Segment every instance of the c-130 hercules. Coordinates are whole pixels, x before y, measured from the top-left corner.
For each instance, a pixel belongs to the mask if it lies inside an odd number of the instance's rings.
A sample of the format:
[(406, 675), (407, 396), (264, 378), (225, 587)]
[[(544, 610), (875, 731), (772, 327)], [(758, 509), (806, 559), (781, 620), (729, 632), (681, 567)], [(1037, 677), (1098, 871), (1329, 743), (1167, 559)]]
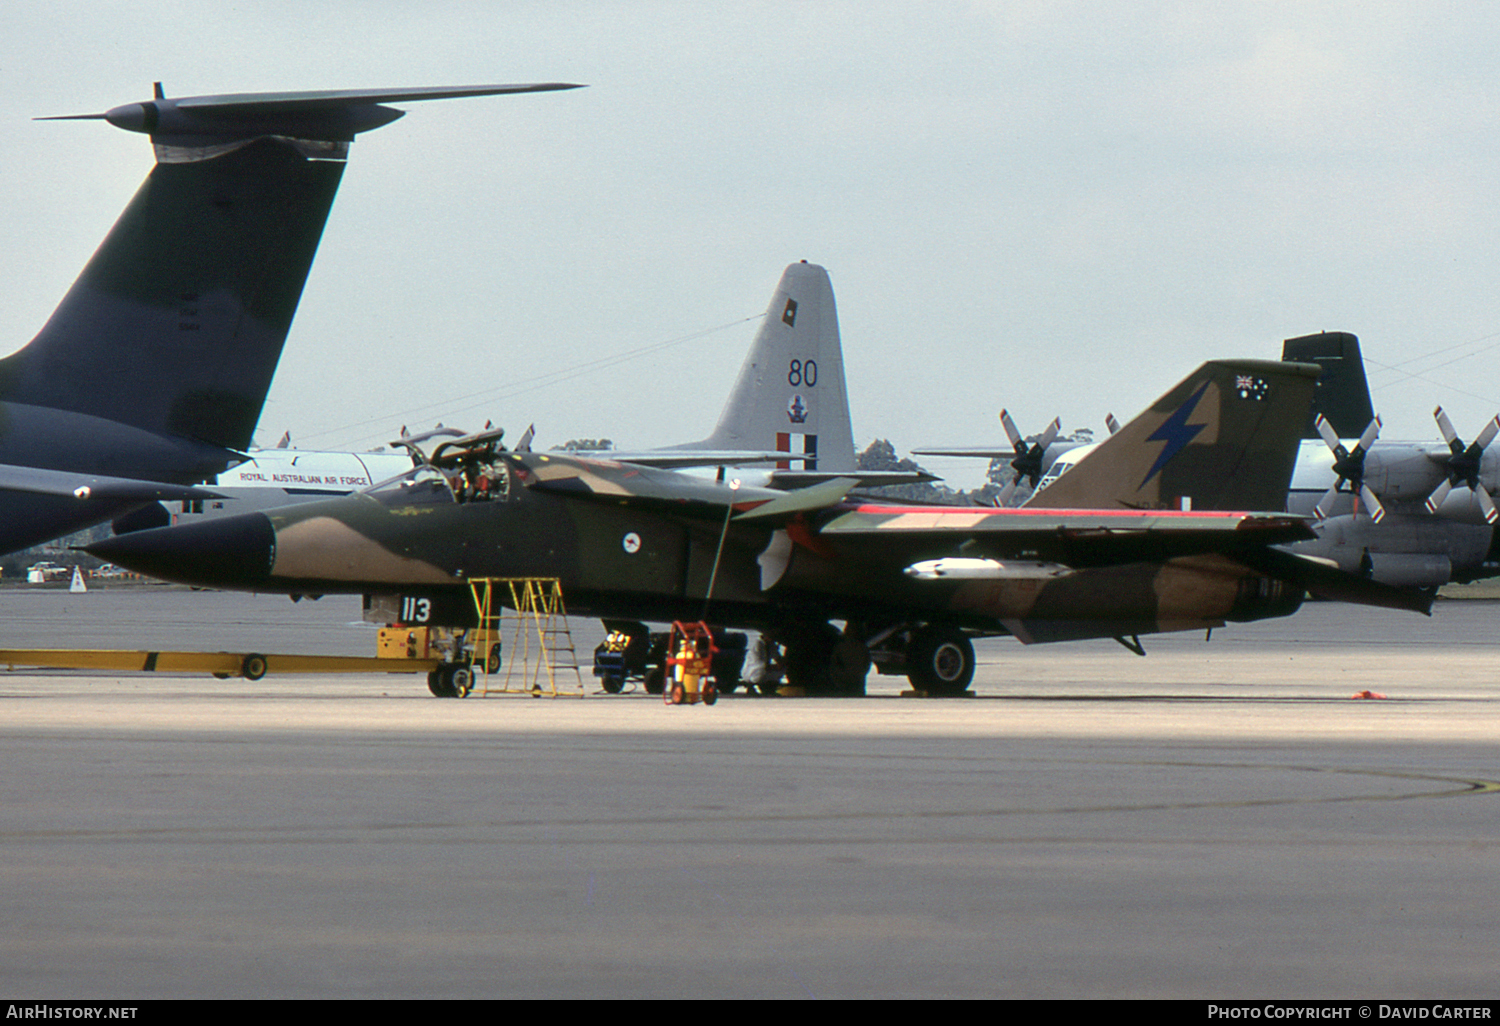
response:
[[(150, 136), (158, 162), (48, 322), (28, 345), (0, 361), (0, 552), (10, 552), (115, 518), (120, 529), (165, 523), (158, 501), (212, 498), (213, 491), (190, 487), (243, 460), (271, 381), (355, 135), (390, 123), (405, 114), (385, 103), (572, 89), (572, 84), (495, 85), (367, 91), (294, 92), (165, 98), (158, 82), (155, 99), (94, 114), (42, 120), (99, 120)], [(156, 517), (132, 524), (128, 515), (141, 507)]]

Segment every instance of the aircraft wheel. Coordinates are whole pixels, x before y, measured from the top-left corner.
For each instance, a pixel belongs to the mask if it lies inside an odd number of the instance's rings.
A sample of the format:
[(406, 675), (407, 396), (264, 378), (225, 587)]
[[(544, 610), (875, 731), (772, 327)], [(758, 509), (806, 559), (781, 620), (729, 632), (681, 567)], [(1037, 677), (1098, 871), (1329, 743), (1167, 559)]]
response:
[(241, 675), (248, 680), (255, 681), (264, 677), (267, 671), (267, 661), (265, 656), (257, 653), (253, 653), (245, 655), (241, 664)]
[(840, 638), (839, 632), (830, 624), (824, 623), (795, 631), (785, 640), (785, 676), (788, 684), (803, 689), (806, 694), (826, 694), (833, 690), (832, 671), (833, 651)]
[(465, 698), (473, 689), (473, 670), (466, 665), (447, 663), (428, 673), (428, 688), (434, 696), (444, 698)]
[(429, 690), (435, 697), (444, 698), (457, 697), (446, 677), (442, 667), (428, 672), (428, 684)]
[(907, 646), (907, 676), (915, 689), (938, 695), (955, 695), (963, 693), (972, 681), (975, 665), (972, 644), (966, 636), (955, 628), (939, 625), (927, 625), (916, 632)]
[(871, 663), (868, 647), (860, 636), (854, 633), (844, 633), (830, 652), (829, 673), (831, 688), (837, 695), (862, 696), (866, 693), (866, 680)]

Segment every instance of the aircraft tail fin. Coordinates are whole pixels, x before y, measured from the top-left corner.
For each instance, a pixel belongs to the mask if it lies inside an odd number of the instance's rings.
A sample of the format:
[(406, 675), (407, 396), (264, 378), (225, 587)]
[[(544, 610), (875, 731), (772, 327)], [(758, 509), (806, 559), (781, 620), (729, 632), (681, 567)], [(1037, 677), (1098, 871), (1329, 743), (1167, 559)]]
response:
[(206, 160), (157, 164), (45, 326), (29, 345), (0, 362), (0, 399), (94, 415), (159, 433), (185, 437), (232, 449), (248, 447), (343, 170), (342, 161), (306, 159), (287, 141), (265, 137)]
[(403, 116), (383, 103), (573, 88), (565, 83), (533, 85), (453, 87), (401, 90), (244, 94), (166, 99), (158, 83), (154, 100), (63, 119), (99, 120), (150, 136), (158, 162), (50, 319), (30, 344), (0, 361), (0, 400), (92, 415), (161, 434), (183, 437), (230, 449), (248, 448), (343, 171), (350, 139)]
[(1061, 508), (1183, 508), (1223, 510), (1284, 510), (1302, 427), (1320, 369), (1315, 365), (1261, 361), (1213, 361), (1206, 363), (1030, 499), (1025, 506)]
[(1284, 340), (1282, 360), (1318, 364), (1322, 370), (1302, 438), (1316, 439), (1321, 436), (1315, 425), (1319, 415), (1324, 416), (1340, 438), (1358, 438), (1375, 418), (1358, 339), (1355, 335), (1344, 332), (1322, 332)]
[(835, 302), (828, 274), (822, 266), (801, 262), (787, 267), (770, 302), (764, 319), (711, 437), (676, 448), (687, 449), (784, 451), (813, 457), (803, 461), (787, 461), (782, 468), (840, 472), (855, 470), (855, 455)]

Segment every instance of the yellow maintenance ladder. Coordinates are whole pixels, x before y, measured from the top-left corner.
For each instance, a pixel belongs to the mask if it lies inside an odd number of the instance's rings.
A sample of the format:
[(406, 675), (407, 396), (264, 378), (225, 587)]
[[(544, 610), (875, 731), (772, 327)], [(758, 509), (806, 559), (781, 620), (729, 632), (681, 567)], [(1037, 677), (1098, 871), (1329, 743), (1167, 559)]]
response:
[[(478, 617), (473, 647), (475, 669), (484, 669), (484, 682), (477, 693), (524, 693), (582, 697), (586, 693), (564, 606), (560, 581), (556, 578), (474, 578), (469, 582)], [(503, 673), (489, 654), (504, 641), (504, 619), (508, 608), (502, 597), (508, 593), (514, 626)], [(491, 685), (493, 677), (500, 677), (498, 684)], [(572, 682), (565, 679), (571, 670)]]

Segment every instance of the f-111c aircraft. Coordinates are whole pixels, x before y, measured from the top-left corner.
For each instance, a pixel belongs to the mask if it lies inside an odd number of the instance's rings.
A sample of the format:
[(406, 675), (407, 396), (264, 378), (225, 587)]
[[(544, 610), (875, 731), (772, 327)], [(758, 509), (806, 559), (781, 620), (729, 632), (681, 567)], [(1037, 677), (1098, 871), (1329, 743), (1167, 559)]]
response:
[(158, 83), (154, 100), (57, 120), (90, 119), (150, 135), (158, 162), (41, 332), (26, 346), (0, 361), (0, 553), (21, 549), (165, 500), (204, 500), (215, 493), (193, 486), (243, 459), (270, 384), (355, 135), (390, 123), (404, 114), (385, 103), (569, 89), (559, 83), (368, 91), (300, 92), (165, 98)]
[[(1287, 477), (1318, 368), (1256, 361), (1209, 362), (1072, 470), (1070, 488), (1095, 484), (1091, 509), (902, 506), (848, 497), (855, 481), (842, 477), (793, 491), (736, 486), (629, 463), (554, 454), (504, 452), (493, 433), (446, 445), (425, 465), (386, 485), (344, 498), (107, 539), (88, 551), (136, 571), (193, 585), (291, 594), (360, 593), (396, 621), (458, 627), (475, 622), (468, 580), (481, 577), (557, 577), (571, 610), (616, 620), (698, 620), (765, 631), (785, 645), (788, 682), (812, 692), (859, 693), (871, 662), (929, 692), (962, 692), (974, 674), (972, 636), (1011, 634), (1026, 643), (1114, 637), (1138, 652), (1140, 634), (1208, 628), (1295, 612), (1306, 594), (1427, 612), (1430, 598), (1346, 574), (1273, 547), (1313, 536), (1306, 519), (1284, 514), (1196, 511), (1185, 501), (1199, 488), (1216, 493), (1247, 460)], [(1123, 508), (1166, 487), (1176, 508)], [(1265, 455), (1262, 438), (1290, 438), (1279, 457)]]

